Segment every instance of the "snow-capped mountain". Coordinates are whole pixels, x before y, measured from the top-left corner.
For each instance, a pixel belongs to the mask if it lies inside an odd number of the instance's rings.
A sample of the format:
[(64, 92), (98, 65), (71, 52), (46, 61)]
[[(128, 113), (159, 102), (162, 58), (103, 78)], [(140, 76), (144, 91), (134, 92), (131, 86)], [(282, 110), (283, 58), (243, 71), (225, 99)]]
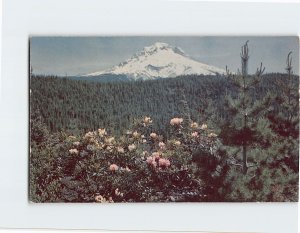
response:
[(83, 75), (85, 77), (98, 77), (103, 75), (107, 77), (107, 75), (126, 75), (129, 79), (136, 80), (140, 79), (145, 80), (158, 78), (162, 78), (175, 77), (181, 75), (197, 74), (210, 75), (221, 74), (225, 72), (224, 70), (219, 68), (202, 63), (193, 59), (184, 53), (184, 51), (178, 47), (173, 47), (165, 43), (156, 42), (154, 45), (146, 47), (140, 52), (136, 54), (129, 59), (111, 68), (106, 70)]

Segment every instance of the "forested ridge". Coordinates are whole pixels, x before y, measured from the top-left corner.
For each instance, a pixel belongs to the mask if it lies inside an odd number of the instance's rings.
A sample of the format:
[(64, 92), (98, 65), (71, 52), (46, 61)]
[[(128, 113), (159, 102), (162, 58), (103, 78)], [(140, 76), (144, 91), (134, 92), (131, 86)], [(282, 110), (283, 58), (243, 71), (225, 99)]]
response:
[[(161, 79), (150, 81), (124, 82), (115, 82), (107, 83), (76, 81), (65, 78), (46, 76), (35, 76), (31, 77), (30, 84), (31, 93), (30, 100), (31, 111), (39, 111), (50, 132), (56, 132), (62, 130), (75, 130), (84, 131), (96, 129), (103, 127), (114, 133), (119, 134), (123, 133), (135, 120), (145, 116), (151, 116), (155, 121), (154, 129), (163, 134), (167, 134), (168, 130), (165, 128), (170, 118), (184, 115), (184, 110), (182, 104), (182, 99), (185, 98), (188, 105), (192, 120), (205, 122), (209, 121), (216, 123), (224, 120), (227, 114), (224, 105), (226, 95), (235, 93), (234, 86), (230, 84), (226, 78), (222, 76), (201, 76), (194, 75), (175, 78)], [(268, 91), (274, 94), (278, 93), (278, 88), (275, 84), (277, 80), (286, 78), (285, 74), (266, 74), (262, 78), (262, 83), (259, 88), (253, 89), (253, 96), (258, 99), (266, 95)], [(294, 76), (293, 82), (297, 85), (298, 78)]]

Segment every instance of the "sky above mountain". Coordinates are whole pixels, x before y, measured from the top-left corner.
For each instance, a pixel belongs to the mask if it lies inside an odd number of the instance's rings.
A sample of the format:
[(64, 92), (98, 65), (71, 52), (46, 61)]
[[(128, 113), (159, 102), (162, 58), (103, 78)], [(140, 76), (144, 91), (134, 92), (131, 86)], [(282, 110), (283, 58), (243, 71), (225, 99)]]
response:
[(98, 76), (103, 74), (124, 75), (131, 79), (136, 80), (141, 79), (146, 80), (156, 78), (165, 78), (176, 77), (182, 75), (200, 74), (207, 75), (214, 75), (218, 73), (221, 74), (225, 73), (225, 70), (220, 68), (201, 63), (197, 61), (190, 58), (181, 48), (177, 47), (173, 47), (166, 43), (157, 42), (150, 46), (144, 47), (144, 49), (135, 54), (129, 59), (109, 69), (103, 71), (91, 73), (85, 76)]
[(240, 67), (240, 59), (239, 55), (241, 46), (249, 39), (249, 49), (250, 53), (249, 68), (250, 73), (254, 72), (262, 60), (267, 72), (284, 72), (286, 56), (289, 51), (293, 51), (293, 60), (294, 72), (299, 74), (299, 42), (298, 37), (229, 37), (211, 36), (207, 37), (187, 36), (147, 36), (119, 37), (115, 37), (32, 37), (30, 40), (30, 59), (31, 65), (35, 74), (73, 75), (80, 75), (108, 69), (131, 57), (146, 46), (149, 46), (157, 42), (167, 43), (172, 46), (181, 48), (191, 57), (196, 60), (216, 67), (223, 68), (227, 65), (233, 71)]

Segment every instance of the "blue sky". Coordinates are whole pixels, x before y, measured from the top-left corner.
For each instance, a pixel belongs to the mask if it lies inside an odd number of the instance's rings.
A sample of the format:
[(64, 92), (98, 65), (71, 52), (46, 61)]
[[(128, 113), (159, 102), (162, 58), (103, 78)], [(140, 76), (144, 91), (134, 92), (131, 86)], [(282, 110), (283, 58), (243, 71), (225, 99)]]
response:
[(298, 37), (254, 37), (248, 36), (240, 37), (208, 36), (210, 37), (188, 36), (141, 36), (123, 37), (32, 37), (30, 40), (30, 60), (34, 74), (77, 75), (84, 74), (102, 70), (117, 64), (129, 58), (144, 47), (154, 44), (156, 42), (162, 42), (179, 47), (188, 55), (201, 62), (223, 68), (227, 65), (233, 71), (240, 67), (240, 59), (239, 55), (241, 46), (249, 39), (249, 50), (250, 54), (249, 67), (249, 73), (254, 72), (261, 61), (266, 68), (266, 72), (284, 72), (286, 57), (289, 51), (293, 51), (293, 62), (294, 72), (299, 74), (299, 42)]

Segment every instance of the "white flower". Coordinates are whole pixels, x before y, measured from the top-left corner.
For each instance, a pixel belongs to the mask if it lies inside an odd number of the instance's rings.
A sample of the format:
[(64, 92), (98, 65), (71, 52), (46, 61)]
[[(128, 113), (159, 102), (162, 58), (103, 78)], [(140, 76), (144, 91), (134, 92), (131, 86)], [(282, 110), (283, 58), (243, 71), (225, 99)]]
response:
[(191, 128), (197, 128), (198, 126), (199, 125), (195, 122), (191, 123), (190, 127), (191, 125)]
[(124, 153), (124, 148), (122, 147), (118, 147), (117, 150), (119, 153)]
[(115, 140), (114, 137), (108, 137), (110, 138), (106, 138), (105, 141), (107, 144), (112, 144), (114, 141)]
[(94, 136), (93, 132), (89, 132), (85, 134), (84, 139), (90, 139)]
[(173, 143), (177, 146), (181, 145), (181, 142), (180, 141), (176, 141)]
[(79, 146), (80, 144), (80, 142), (78, 141), (74, 142), (73, 143), (74, 146)]
[(134, 136), (132, 137), (138, 138), (139, 137), (139, 133), (136, 131), (135, 132), (134, 131), (132, 135)]
[(107, 133), (106, 134), (106, 129), (105, 128), (103, 129), (99, 128), (101, 129), (98, 129), (98, 133), (100, 137), (102, 137), (106, 135)]
[(128, 146), (128, 150), (131, 151), (135, 150), (136, 148), (135, 144), (132, 144)]
[(152, 121), (150, 117), (145, 117), (143, 121), (144, 122), (144, 126), (145, 126), (152, 123)]
[(142, 154), (142, 156), (144, 156), (148, 155), (148, 152), (147, 151), (143, 151)]
[(209, 127), (205, 124), (202, 124), (200, 128), (200, 129), (204, 130), (208, 128)]
[(217, 137), (217, 134), (213, 133), (211, 133), (207, 136), (210, 137)]

